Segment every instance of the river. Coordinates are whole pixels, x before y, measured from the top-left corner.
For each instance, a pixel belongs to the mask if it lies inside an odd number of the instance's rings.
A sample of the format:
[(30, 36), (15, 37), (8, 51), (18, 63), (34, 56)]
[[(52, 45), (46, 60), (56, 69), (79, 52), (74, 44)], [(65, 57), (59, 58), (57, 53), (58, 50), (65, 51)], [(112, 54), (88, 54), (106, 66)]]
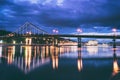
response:
[(118, 47), (114, 49), (112, 46), (103, 47), (93, 46), (85, 46), (81, 48), (79, 48), (76, 46), (59, 46), (61, 47), (47, 46), (25, 46), (15, 45), (17, 46), (0, 45), (0, 80), (116, 80), (120, 79), (119, 73), (120, 57), (120, 46), (116, 46)]

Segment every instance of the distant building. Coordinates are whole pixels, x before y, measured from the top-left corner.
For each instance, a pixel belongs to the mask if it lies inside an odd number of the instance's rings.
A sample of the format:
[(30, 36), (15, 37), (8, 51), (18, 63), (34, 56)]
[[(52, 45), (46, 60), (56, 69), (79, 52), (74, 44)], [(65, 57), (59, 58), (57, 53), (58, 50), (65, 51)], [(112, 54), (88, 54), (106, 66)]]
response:
[(98, 41), (95, 40), (91, 40), (87, 42), (86, 45), (89, 46), (98, 46)]
[(86, 46), (86, 50), (87, 50), (89, 55), (94, 55), (98, 53), (98, 46)]

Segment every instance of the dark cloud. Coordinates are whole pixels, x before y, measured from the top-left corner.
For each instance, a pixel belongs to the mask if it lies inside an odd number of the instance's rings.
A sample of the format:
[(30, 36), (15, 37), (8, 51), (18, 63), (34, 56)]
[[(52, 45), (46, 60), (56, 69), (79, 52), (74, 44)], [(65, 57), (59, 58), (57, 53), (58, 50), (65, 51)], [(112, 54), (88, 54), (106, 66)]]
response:
[(3, 5), (12, 4), (7, 0), (0, 0), (0, 6), (5, 6)]
[[(15, 29), (18, 25), (23, 24), (27, 21), (39, 24), (40, 25), (48, 26), (61, 27), (67, 27), (71, 28), (75, 27), (75, 28), (79, 26), (84, 25), (83, 27), (87, 28), (96, 26), (111, 27), (111, 28), (116, 26), (118, 29), (120, 25), (120, 4), (119, 6), (120, 0), (114, 0), (116, 1), (110, 0), (60, 0), (62, 1), (58, 0), (0, 0), (0, 10), (1, 8), (0, 15), (0, 26), (10, 27)], [(93, 26), (88, 26), (88, 25), (92, 25)]]

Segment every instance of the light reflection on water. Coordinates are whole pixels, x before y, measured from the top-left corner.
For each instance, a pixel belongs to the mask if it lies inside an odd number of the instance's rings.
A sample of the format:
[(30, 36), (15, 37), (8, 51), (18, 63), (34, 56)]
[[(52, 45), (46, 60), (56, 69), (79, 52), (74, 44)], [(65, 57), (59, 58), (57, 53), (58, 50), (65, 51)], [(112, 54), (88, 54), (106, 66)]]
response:
[[(82, 58), (104, 58), (113, 57), (113, 50), (112, 46), (106, 47), (90, 46), (86, 46), (88, 47), (84, 47), (80, 48), (82, 49), (81, 55), (82, 53)], [(66, 54), (61, 55), (61, 57), (65, 57), (76, 58), (79, 56), (75, 54), (77, 54), (77, 50), (76, 52), (71, 52), (67, 53), (66, 51)], [(120, 51), (120, 49), (119, 51), (120, 47), (119, 45), (116, 51), (117, 56), (120, 56), (120, 53), (119, 55)], [(77, 47), (76, 46), (76, 48), (77, 48)]]
[(78, 71), (81, 71), (83, 67), (82, 59), (81, 50), (83, 49), (79, 48), (78, 49), (78, 60), (77, 61)]
[[(1, 58), (5, 58), (7, 64), (11, 65), (15, 65), (17, 67), (26, 74), (33, 71), (37, 68), (42, 67), (45, 65), (50, 65), (52, 69), (56, 70), (60, 70), (58, 69), (61, 68), (61, 65), (65, 65), (61, 63), (63, 63), (65, 62), (64, 58), (71, 59), (76, 59), (74, 64), (76, 64), (76, 69), (80, 72), (84, 72), (84, 71), (86, 67), (86, 61), (88, 65), (89, 64), (94, 64), (91, 66), (98, 66), (96, 65), (101, 64), (100, 66), (104, 66), (102, 65), (107, 63), (104, 63), (108, 61), (104, 60), (100, 60), (104, 62), (102, 63), (95, 63), (93, 62), (97, 62), (94, 58), (98, 60), (100, 58), (109, 58), (113, 59), (112, 70), (112, 76), (117, 75), (115, 74), (119, 73), (119, 65), (117, 57), (119, 58), (120, 56), (120, 47), (117, 47), (117, 50), (114, 51), (112, 47), (113, 46), (106, 47), (90, 46), (79, 48), (76, 47), (78, 46), (63, 46), (59, 47), (49, 46), (0, 46), (0, 52)], [(67, 65), (69, 61), (68, 59), (68, 62), (66, 64)], [(63, 62), (62, 61), (63, 58)], [(90, 60), (91, 59), (93, 60)], [(72, 60), (71, 61), (72, 63)], [(1, 62), (2, 64), (2, 61)]]
[(52, 67), (53, 69), (57, 69), (58, 67), (58, 52), (59, 52), (57, 47), (54, 47), (54, 51), (51, 57), (52, 57)]
[(118, 73), (120, 69), (119, 68), (117, 57), (116, 52), (116, 50), (114, 50), (113, 57), (113, 73), (112, 74), (113, 76), (117, 74)]
[(98, 46), (88, 46), (86, 48), (88, 53), (90, 54), (88, 55), (96, 55), (98, 52)]

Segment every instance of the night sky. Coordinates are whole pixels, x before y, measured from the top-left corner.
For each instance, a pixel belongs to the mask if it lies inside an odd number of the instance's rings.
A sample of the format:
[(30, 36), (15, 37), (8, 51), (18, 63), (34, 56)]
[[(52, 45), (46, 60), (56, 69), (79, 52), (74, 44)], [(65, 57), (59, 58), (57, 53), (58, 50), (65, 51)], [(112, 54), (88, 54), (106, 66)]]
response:
[(120, 0), (0, 0), (0, 29), (3, 29), (13, 31), (17, 29), (21, 26), (26, 22), (30, 22), (44, 30), (51, 33), (53, 29), (58, 29), (59, 31), (59, 33), (76, 33), (76, 29), (79, 28), (81, 28), (84, 34), (85, 33), (107, 33), (112, 32), (111, 29), (115, 27), (115, 28), (119, 29), (117, 30), (119, 33), (120, 29)]

